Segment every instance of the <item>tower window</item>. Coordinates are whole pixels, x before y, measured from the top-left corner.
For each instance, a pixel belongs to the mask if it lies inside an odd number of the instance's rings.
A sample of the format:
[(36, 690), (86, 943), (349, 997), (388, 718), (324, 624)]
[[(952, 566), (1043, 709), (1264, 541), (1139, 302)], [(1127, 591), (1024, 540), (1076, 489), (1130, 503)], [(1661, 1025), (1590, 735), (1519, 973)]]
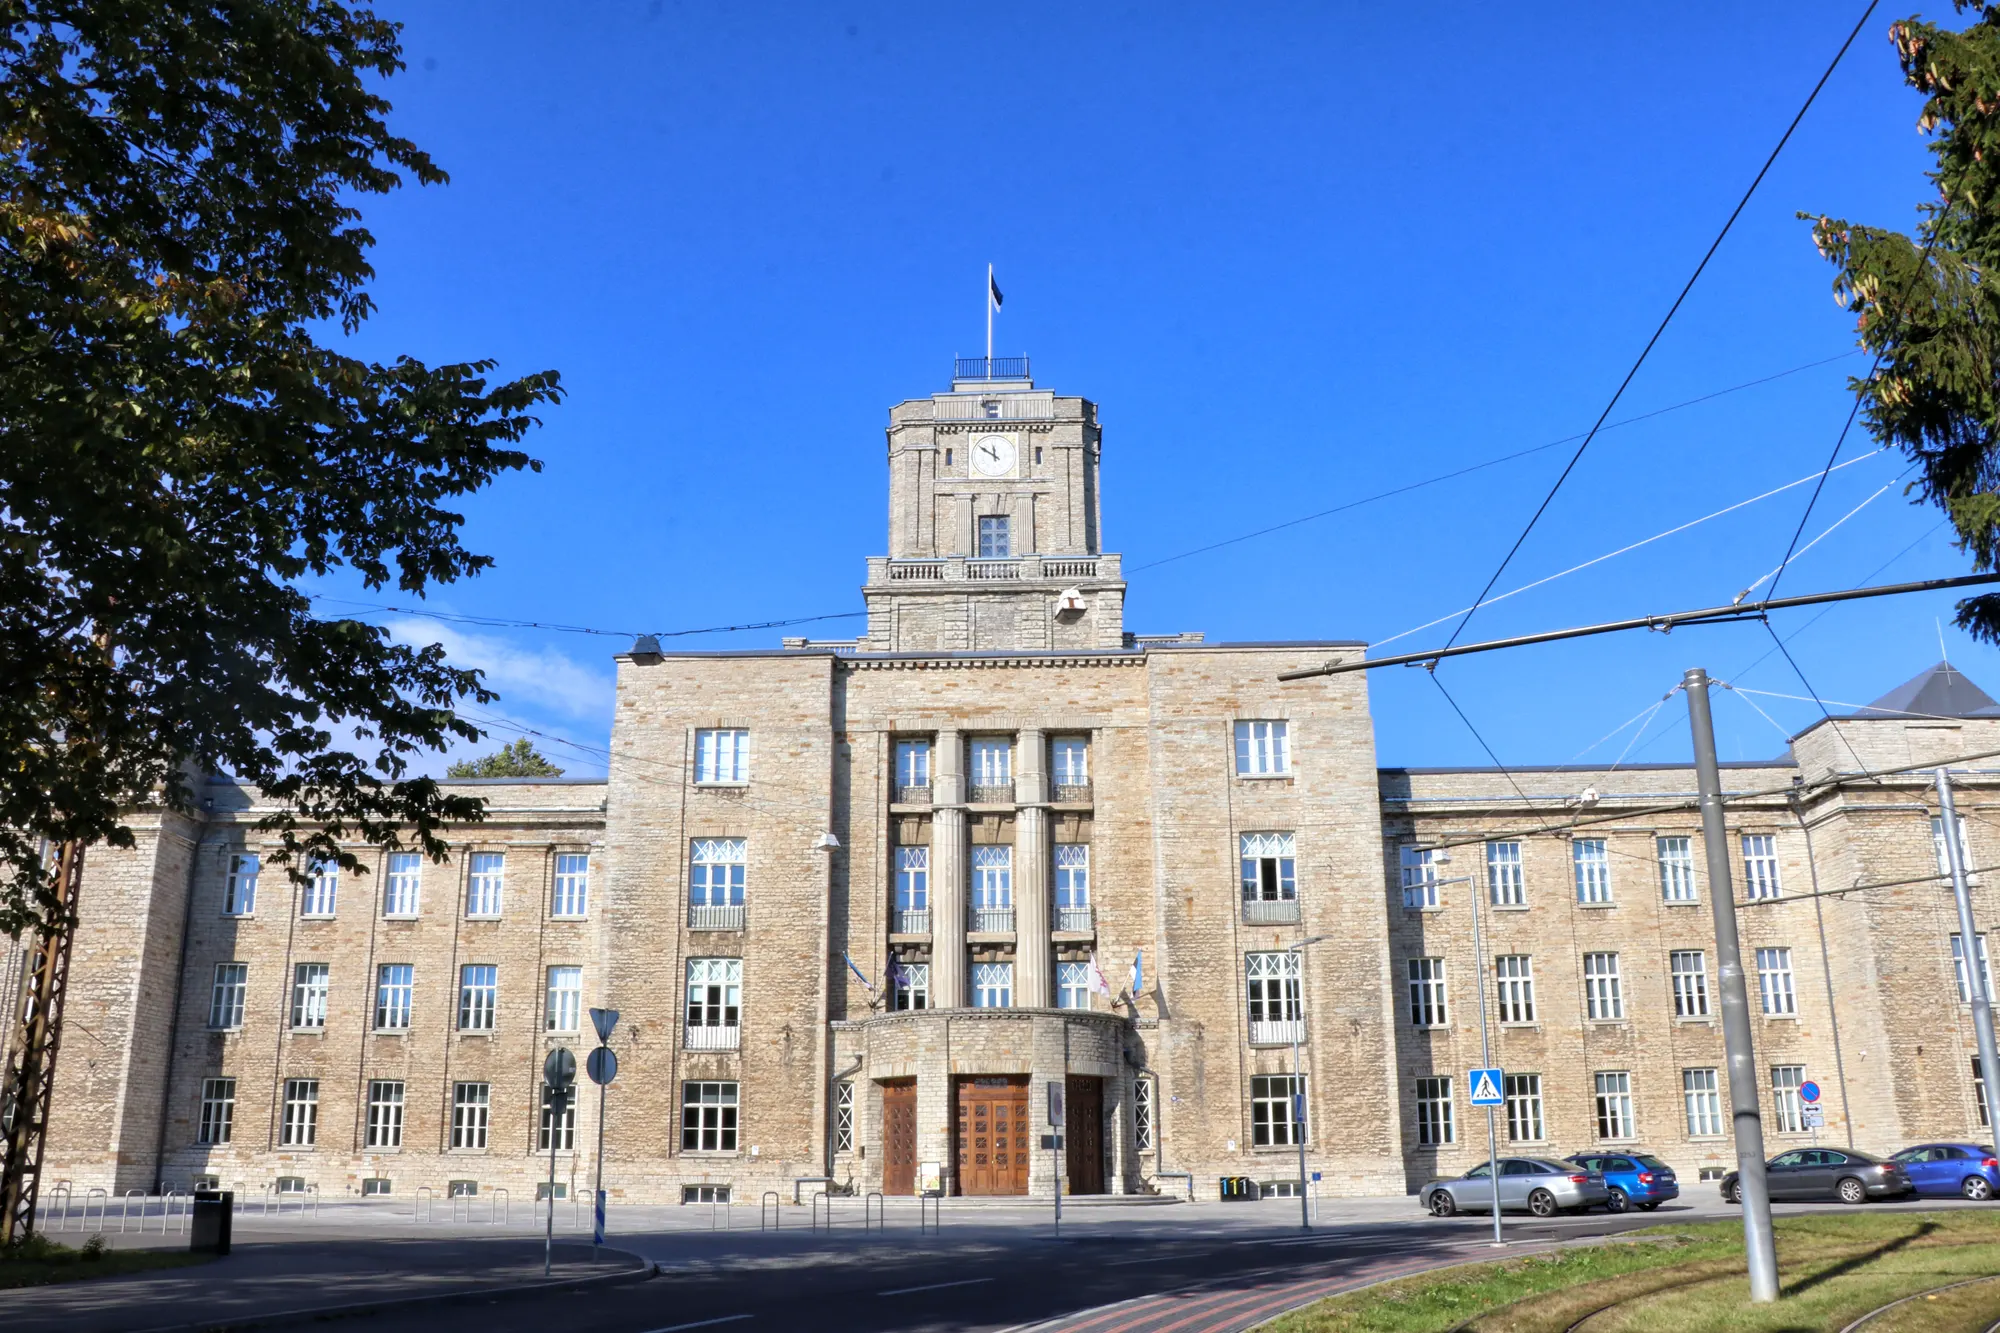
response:
[(1036, 446), (1034, 452), (1034, 462), (1039, 466), (1042, 462), (1042, 446)]
[(1003, 559), (1010, 557), (1010, 519), (1005, 516), (981, 516), (978, 521), (978, 557)]
[(953, 466), (953, 461), (954, 453), (953, 449), (948, 447), (945, 451), (945, 463), (947, 467)]

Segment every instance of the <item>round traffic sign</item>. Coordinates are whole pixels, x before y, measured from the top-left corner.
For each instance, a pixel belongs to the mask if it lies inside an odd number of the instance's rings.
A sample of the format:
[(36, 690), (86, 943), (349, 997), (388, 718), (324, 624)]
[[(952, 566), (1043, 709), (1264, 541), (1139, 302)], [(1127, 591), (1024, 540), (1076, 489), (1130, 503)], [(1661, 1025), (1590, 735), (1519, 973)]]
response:
[(549, 1054), (545, 1061), (544, 1069), (545, 1081), (549, 1087), (558, 1090), (566, 1089), (574, 1084), (576, 1071), (576, 1062), (572, 1053), (566, 1048), (558, 1047)]
[(618, 1066), (615, 1053), (609, 1046), (601, 1046), (590, 1051), (586, 1059), (586, 1071), (592, 1082), (601, 1085), (607, 1085), (615, 1079)]
[(1813, 1104), (1819, 1102), (1821, 1095), (1821, 1089), (1815, 1081), (1805, 1081), (1800, 1085), (1799, 1094), (1802, 1101), (1807, 1104)]

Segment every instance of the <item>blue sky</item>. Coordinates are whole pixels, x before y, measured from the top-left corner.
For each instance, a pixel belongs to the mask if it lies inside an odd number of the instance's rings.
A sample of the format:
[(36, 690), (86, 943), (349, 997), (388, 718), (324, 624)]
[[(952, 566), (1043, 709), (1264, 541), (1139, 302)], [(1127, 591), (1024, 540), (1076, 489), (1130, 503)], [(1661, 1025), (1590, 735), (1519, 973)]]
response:
[[(507, 479), (469, 506), (468, 543), (500, 561), (485, 577), (435, 594), (431, 609), (628, 630), (673, 630), (859, 610), (864, 557), (885, 547), (883, 429), (890, 404), (945, 388), (952, 356), (980, 350), (985, 264), (1006, 291), (996, 351), (1031, 354), (1039, 383), (1101, 404), (1106, 547), (1126, 554), (1128, 628), (1230, 639), (1388, 638), (1469, 604), (1567, 459), (1573, 444), (1184, 560), (1188, 550), (1586, 430), (1860, 12), (1859, 4), (1508, 7), (733, 4), (622, 0), (579, 5), (396, 3), (410, 69), (387, 85), (395, 128), (431, 151), (452, 183), (367, 201), (381, 311), (354, 342), (371, 357), (496, 358), (504, 375), (558, 368), (571, 395), (530, 441), (546, 470)], [(1887, 10), (1873, 17), (1613, 416), (1616, 421), (1836, 357), (1840, 359), (1601, 435), (1498, 587), (1523, 585), (1817, 472), (1850, 410), (1844, 377), (1866, 370), (1798, 210), (1907, 227), (1929, 160), (1887, 39)], [(1506, 763), (1615, 759), (1633, 732), (1590, 746), (1658, 700), (1690, 665), (1777, 695), (1807, 692), (1759, 627), (1592, 639), (1447, 663), (1438, 674)], [(1779, 562), (1811, 486), (1801, 486), (1482, 610), (1473, 638), (1725, 602)], [(1903, 552), (1875, 581), (1965, 573), (1970, 564), (1894, 483), (1904, 464), (1855, 431), (1807, 529), (1807, 540), (1888, 486), (1790, 569), (1783, 592), (1846, 587)], [(498, 715), (551, 735), (604, 743), (613, 639), (387, 618), (402, 634), (440, 639), (504, 690)], [(1792, 655), (1826, 699), (1866, 702), (1937, 660), (1940, 639), (1971, 677), (2000, 691), (2000, 662), (1949, 627), (1950, 598), (1925, 596), (1840, 606), (1799, 632)], [(1420, 672), (1375, 672), (1372, 697), (1382, 763), (1485, 763), (1479, 745)], [(1724, 757), (1763, 758), (1784, 741), (1738, 697), (1716, 705)], [(1684, 709), (1676, 699), (1631, 749), (1634, 760), (1686, 757)], [(1786, 731), (1819, 715), (1810, 701), (1751, 696)], [(775, 645), (772, 630), (681, 640), (708, 649)], [(1396, 649), (1440, 644), (1450, 624), (1399, 640)], [(844, 635), (860, 622), (835, 620), (791, 632)], [(578, 775), (602, 766), (549, 744)], [(1778, 618), (1789, 635), (1815, 611)]]

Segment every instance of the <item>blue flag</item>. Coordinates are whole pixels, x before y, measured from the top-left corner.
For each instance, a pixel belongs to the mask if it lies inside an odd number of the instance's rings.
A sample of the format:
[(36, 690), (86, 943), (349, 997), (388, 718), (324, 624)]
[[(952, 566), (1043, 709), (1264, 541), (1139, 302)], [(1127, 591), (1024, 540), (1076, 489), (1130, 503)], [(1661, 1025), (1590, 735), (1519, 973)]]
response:
[(1143, 950), (1137, 950), (1135, 954), (1131, 975), (1130, 995), (1135, 999), (1143, 992)]
[(843, 953), (843, 958), (864, 987), (871, 993), (876, 989), (873, 985), (861, 971), (848, 954)]

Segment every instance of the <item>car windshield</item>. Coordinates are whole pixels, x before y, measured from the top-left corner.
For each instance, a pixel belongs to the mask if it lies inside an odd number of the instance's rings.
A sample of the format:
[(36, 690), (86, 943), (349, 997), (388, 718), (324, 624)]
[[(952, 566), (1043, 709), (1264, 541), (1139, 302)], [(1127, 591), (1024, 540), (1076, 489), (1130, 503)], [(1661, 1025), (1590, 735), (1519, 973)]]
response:
[(1634, 1158), (1642, 1168), (1654, 1171), (1666, 1171), (1671, 1169), (1667, 1163), (1656, 1157), (1649, 1155), (1639, 1155)]
[(1904, 1150), (1893, 1155), (1891, 1160), (1906, 1163), (1927, 1160), (1931, 1150), (1926, 1147), (1918, 1147)]
[(1481, 1164), (1464, 1173), (1463, 1179), (1483, 1179), (1488, 1177), (1490, 1169), (1490, 1164)]

